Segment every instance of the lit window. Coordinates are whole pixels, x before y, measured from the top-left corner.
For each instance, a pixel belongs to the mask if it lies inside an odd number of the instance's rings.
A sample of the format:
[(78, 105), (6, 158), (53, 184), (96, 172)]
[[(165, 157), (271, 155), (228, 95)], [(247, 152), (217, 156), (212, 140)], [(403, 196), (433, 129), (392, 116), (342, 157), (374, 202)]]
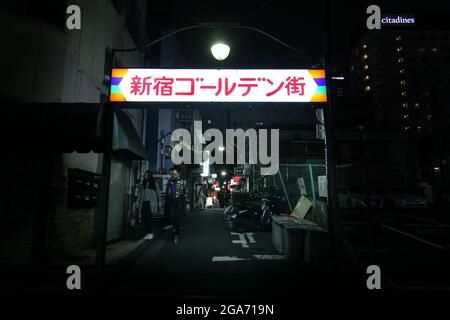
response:
[(417, 129), (418, 132), (422, 132), (422, 127), (420, 126), (418, 126)]
[(434, 52), (438, 52), (439, 49), (437, 48), (431, 48), (431, 51)]

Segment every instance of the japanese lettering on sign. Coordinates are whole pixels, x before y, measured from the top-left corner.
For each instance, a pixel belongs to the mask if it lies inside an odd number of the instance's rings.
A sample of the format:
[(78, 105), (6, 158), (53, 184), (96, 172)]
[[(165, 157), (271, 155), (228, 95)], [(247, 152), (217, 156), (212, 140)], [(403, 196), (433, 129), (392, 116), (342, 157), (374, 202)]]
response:
[(264, 69), (260, 70), (254, 69), (240, 70), (230, 69), (113, 69), (112, 74), (110, 94), (110, 102), (121, 102), (131, 101), (140, 102), (235, 102), (326, 102), (326, 83), (324, 70), (290, 69), (285, 70), (273, 69)]

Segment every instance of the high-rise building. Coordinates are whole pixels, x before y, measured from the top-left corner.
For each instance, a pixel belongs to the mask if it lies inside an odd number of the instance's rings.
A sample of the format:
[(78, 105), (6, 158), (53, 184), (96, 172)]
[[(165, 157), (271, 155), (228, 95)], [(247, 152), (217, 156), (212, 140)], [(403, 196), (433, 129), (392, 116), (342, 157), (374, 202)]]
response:
[(434, 120), (450, 114), (450, 80), (448, 76), (450, 69), (450, 31), (392, 30), (380, 30), (367, 32), (358, 43), (352, 52), (351, 67), (351, 78), (353, 95), (367, 97), (373, 109), (376, 126), (384, 128), (400, 128), (420, 134), (433, 131), (435, 124)]
[(384, 130), (398, 130), (408, 137), (409, 144), (416, 149), (411, 156), (411, 160), (417, 161), (415, 181), (444, 181), (449, 152), (450, 103), (450, 30), (418, 30), (392, 29), (369, 31), (358, 42), (352, 53), (350, 71), (351, 95), (357, 100), (363, 101), (365, 106), (369, 111), (371, 124), (374, 128)]

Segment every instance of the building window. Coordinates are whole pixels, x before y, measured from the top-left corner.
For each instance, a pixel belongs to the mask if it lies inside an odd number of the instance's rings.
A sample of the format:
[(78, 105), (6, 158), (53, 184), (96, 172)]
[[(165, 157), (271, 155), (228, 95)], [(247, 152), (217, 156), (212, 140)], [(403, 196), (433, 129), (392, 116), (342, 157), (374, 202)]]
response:
[(406, 85), (406, 80), (401, 80), (400, 83), (402, 85)]
[(410, 126), (406, 126), (403, 128), (407, 131), (410, 130)]
[(408, 103), (404, 103), (403, 102), (402, 107), (407, 108), (408, 108)]
[(402, 92), (401, 95), (401, 96), (405, 96), (403, 97), (407, 96), (407, 93), (406, 92)]
[(396, 51), (397, 49), (397, 52), (402, 52), (403, 51), (403, 47), (397, 47)]
[(405, 69), (400, 69), (399, 72), (401, 74), (405, 74)]
[(417, 130), (418, 132), (422, 132), (422, 127), (421, 126), (417, 126)]
[(438, 48), (434, 47), (430, 49), (432, 50), (430, 51), (434, 52), (438, 52), (440, 50)]
[(403, 116), (404, 121), (405, 120), (409, 120), (410, 119), (410, 115), (406, 114), (404, 115)]
[(398, 63), (403, 63), (404, 62), (404, 58), (400, 58), (396, 61), (398, 61)]

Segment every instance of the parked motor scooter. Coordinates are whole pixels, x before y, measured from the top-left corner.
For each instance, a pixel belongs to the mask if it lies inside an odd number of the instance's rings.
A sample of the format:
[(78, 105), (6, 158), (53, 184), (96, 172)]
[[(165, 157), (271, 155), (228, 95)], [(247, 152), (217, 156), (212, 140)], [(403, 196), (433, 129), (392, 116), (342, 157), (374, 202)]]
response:
[(227, 207), (224, 211), (224, 220), (226, 225), (231, 229), (246, 231), (252, 230), (267, 231), (271, 230), (272, 217), (273, 211), (272, 212), (273, 205), (270, 199), (266, 198), (260, 198), (256, 196), (251, 196), (250, 199), (242, 204), (234, 204)]

